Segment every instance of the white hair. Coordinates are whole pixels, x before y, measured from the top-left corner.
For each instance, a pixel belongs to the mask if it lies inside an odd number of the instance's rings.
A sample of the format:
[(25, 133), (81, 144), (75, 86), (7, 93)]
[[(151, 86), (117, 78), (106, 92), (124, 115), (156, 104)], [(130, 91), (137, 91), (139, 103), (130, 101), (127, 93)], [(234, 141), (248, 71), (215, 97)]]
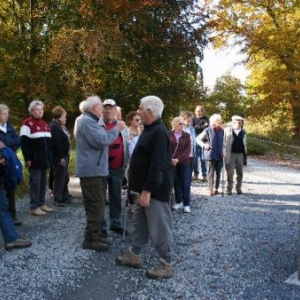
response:
[(38, 106), (40, 106), (44, 107), (44, 103), (42, 101), (38, 100), (34, 100), (29, 104), (28, 111), (30, 114), (31, 114), (34, 109)]
[(85, 100), (83, 101), (81, 101), (79, 105), (79, 109), (82, 114), (84, 111)]
[(209, 122), (211, 126), (215, 125), (217, 123), (221, 123), (221, 121), (222, 119), (220, 114), (214, 114), (209, 118)]
[(0, 113), (4, 110), (5, 110), (9, 111), (9, 107), (8, 106), (4, 104), (0, 104)]
[(101, 100), (99, 96), (93, 95), (95, 96), (91, 96), (87, 98), (84, 102), (83, 110), (86, 111), (91, 111), (94, 106), (100, 102), (101, 104)]
[(155, 118), (160, 118), (162, 114), (164, 107), (164, 105), (162, 101), (159, 97), (151, 95), (149, 96), (143, 97), (140, 101), (143, 107), (143, 110), (150, 110)]

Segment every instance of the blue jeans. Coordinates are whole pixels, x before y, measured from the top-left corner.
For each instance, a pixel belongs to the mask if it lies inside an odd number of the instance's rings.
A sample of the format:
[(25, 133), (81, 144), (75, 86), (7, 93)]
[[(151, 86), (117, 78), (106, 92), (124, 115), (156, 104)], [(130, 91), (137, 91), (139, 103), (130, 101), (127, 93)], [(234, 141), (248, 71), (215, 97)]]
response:
[[(199, 163), (201, 164), (201, 168), (202, 176), (205, 177), (207, 176), (207, 173), (206, 162), (203, 155), (203, 150), (201, 146), (197, 144), (194, 150), (194, 175), (197, 176), (199, 175)], [(199, 161), (200, 159), (200, 163)]]
[(181, 203), (183, 199), (183, 205), (185, 206), (189, 206), (190, 204), (190, 189), (191, 183), (190, 168), (190, 164), (177, 164), (174, 170), (174, 185), (175, 197), (176, 203)]
[[(122, 203), (122, 186), (124, 175), (124, 170), (123, 168), (121, 169), (109, 169), (109, 175), (107, 181), (108, 186), (109, 204), (109, 206), (110, 226), (113, 227), (117, 228), (122, 227), (121, 223)], [(106, 229), (106, 224), (105, 220), (104, 220), (101, 227), (102, 229)]]
[(11, 242), (19, 238), (19, 234), (16, 229), (12, 218), (8, 210), (8, 202), (6, 197), (5, 194), (3, 183), (4, 182), (0, 181), (0, 227), (3, 237), (4, 240), (6, 244)]
[(39, 169), (29, 168), (30, 179), (29, 182), (30, 192), (29, 190), (30, 198), (30, 209), (35, 209), (45, 204), (46, 186), (46, 175), (47, 169)]

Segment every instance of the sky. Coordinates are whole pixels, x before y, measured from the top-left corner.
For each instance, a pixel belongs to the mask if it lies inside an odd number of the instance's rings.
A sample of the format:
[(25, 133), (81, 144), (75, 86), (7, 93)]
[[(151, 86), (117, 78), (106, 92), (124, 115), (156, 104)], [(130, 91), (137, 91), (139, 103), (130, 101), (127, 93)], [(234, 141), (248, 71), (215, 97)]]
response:
[(235, 66), (233, 65), (241, 60), (242, 56), (237, 53), (239, 51), (236, 49), (231, 49), (220, 51), (216, 51), (209, 47), (204, 52), (204, 60), (200, 64), (203, 70), (204, 82), (204, 86), (205, 86), (212, 90), (215, 83), (216, 79), (220, 77), (229, 71), (234, 76), (238, 78), (243, 82), (244, 82), (246, 78), (249, 73), (242, 65)]

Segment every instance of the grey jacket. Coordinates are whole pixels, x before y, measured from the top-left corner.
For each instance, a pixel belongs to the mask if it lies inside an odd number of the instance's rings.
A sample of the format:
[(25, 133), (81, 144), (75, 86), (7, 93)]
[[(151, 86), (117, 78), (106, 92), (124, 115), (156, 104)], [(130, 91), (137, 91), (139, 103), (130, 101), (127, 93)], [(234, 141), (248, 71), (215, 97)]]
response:
[(119, 134), (119, 131), (115, 128), (107, 131), (103, 122), (103, 121), (91, 113), (85, 112), (82, 117), (78, 121), (76, 135), (76, 155), (75, 176), (82, 178), (87, 177), (108, 176), (109, 173), (108, 168), (108, 145), (115, 140)]

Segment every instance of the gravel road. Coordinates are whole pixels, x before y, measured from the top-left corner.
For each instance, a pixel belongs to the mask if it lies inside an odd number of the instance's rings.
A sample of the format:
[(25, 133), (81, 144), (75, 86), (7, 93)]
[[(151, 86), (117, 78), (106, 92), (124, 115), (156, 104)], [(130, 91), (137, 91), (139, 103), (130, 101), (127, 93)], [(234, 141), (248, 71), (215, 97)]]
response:
[(192, 191), (191, 215), (174, 211), (174, 275), (171, 279), (159, 281), (149, 280), (144, 277), (144, 270), (156, 264), (157, 256), (150, 243), (142, 254), (143, 268), (133, 269), (115, 265), (115, 257), (128, 247), (129, 238), (124, 243), (118, 235), (110, 232), (110, 239), (113, 245), (107, 254), (83, 250), (81, 245), (85, 223), (84, 212), (76, 179), (72, 179), (71, 192), (76, 196), (74, 203), (64, 208), (59, 208), (43, 217), (35, 217), (28, 214), (28, 198), (21, 199), (17, 204), (23, 224), (20, 228), (22, 235), (33, 240), (33, 247), (7, 252), (3, 249), (4, 243), (0, 239), (0, 300), (31, 300), (36, 299), (63, 300), (136, 299), (140, 300), (163, 299), (300, 299), (300, 287), (283, 283), (287, 278), (297, 270), (297, 259), (299, 243), (299, 171), (289, 168), (276, 166), (259, 160), (249, 159), (249, 166), (245, 169), (243, 195), (221, 196), (207, 197), (207, 187), (201, 182), (193, 182)]

